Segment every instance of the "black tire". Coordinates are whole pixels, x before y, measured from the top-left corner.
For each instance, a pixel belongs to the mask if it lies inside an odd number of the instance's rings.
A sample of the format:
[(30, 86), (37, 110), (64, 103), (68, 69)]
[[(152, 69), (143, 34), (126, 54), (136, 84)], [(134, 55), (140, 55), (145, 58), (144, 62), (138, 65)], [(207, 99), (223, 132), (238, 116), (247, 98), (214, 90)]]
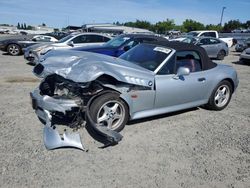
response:
[[(92, 103), (90, 106), (90, 115), (93, 119), (94, 121), (98, 123), (102, 123), (103, 125), (108, 127), (112, 130), (119, 132), (124, 128), (129, 118), (128, 106), (127, 105), (120, 97), (119, 99), (119, 95), (115, 93), (107, 93), (97, 97)], [(103, 120), (103, 121), (100, 120), (104, 119)], [(118, 117), (121, 116), (120, 118)], [(98, 120), (99, 117), (99, 122)]]
[(7, 47), (7, 51), (9, 55), (16, 56), (21, 54), (21, 47), (17, 44), (9, 44)]
[(219, 60), (223, 60), (226, 55), (226, 52), (224, 50), (220, 50), (217, 55), (217, 59)]
[[(209, 101), (205, 106), (207, 109), (219, 111), (224, 109), (229, 103), (231, 99), (232, 93), (232, 85), (229, 81), (225, 80), (224, 80), (220, 82), (213, 91), (209, 99)], [(223, 90), (223, 89), (225, 89), (224, 93)]]

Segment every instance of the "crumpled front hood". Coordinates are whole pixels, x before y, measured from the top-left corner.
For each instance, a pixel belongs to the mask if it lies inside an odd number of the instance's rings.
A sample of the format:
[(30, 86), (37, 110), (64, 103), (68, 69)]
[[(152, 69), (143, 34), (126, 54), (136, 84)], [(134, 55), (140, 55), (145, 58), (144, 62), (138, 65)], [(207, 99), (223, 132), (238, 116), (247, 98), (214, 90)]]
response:
[(154, 83), (154, 73), (148, 70), (137, 65), (118, 58), (116, 58), (100, 54), (85, 52), (74, 51), (66, 50), (57, 50), (55, 51), (51, 51), (47, 56), (47, 58), (45, 54), (45, 60), (41, 63), (44, 67), (43, 72), (37, 76), (45, 77), (52, 74), (57, 74), (75, 82), (88, 82), (92, 81), (96, 79), (100, 76), (105, 74), (109, 75), (122, 82), (149, 87), (153, 87)]

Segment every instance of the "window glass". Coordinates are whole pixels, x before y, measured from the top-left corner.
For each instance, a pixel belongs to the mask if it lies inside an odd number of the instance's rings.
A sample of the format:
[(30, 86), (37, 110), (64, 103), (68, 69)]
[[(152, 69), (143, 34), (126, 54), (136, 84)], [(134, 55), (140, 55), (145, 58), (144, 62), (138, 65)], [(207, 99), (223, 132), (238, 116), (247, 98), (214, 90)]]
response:
[(210, 44), (216, 44), (220, 43), (220, 41), (216, 39), (210, 38)]
[(116, 37), (111, 40), (109, 40), (106, 44), (105, 42), (105, 46), (110, 47), (119, 47), (125, 44), (126, 41), (130, 39), (130, 37), (119, 36), (117, 37)]
[(139, 42), (134, 40), (131, 40), (128, 44), (124, 45), (129, 47), (129, 49), (130, 49), (138, 44), (139, 44)]
[(205, 32), (199, 36), (211, 37), (215, 37), (216, 39), (216, 33), (214, 32)]
[(59, 40), (57, 43), (61, 43), (65, 42), (74, 36), (75, 35), (69, 35)]
[(81, 35), (76, 37), (72, 40), (74, 44), (82, 43), (86, 43), (86, 39), (87, 41), (86, 36), (87, 35)]
[(190, 72), (196, 72), (201, 71), (202, 66), (201, 65), (201, 59), (199, 55), (196, 51), (179, 51), (181, 52), (176, 52), (176, 70), (174, 71), (177, 71), (179, 67), (186, 67), (190, 69)]
[(156, 70), (159, 65), (166, 59), (171, 51), (171, 50), (165, 47), (157, 47), (159, 46), (149, 44), (141, 43), (130, 50), (123, 54), (118, 58), (120, 58), (138, 65), (152, 71)]
[(103, 36), (103, 42), (106, 42), (110, 40), (110, 38)]
[(174, 54), (166, 63), (157, 74), (160, 75), (176, 74), (175, 73), (175, 61), (176, 57)]
[(207, 38), (203, 38), (205, 39), (201, 39), (199, 43), (201, 44), (199, 45), (206, 45), (210, 44), (210, 40)]

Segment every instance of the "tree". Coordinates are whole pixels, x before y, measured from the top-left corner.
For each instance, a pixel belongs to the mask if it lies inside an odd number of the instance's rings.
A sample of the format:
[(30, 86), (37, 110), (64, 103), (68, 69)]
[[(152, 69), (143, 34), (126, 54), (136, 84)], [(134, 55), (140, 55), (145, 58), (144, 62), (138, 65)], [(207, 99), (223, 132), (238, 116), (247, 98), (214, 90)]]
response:
[(20, 29), (20, 23), (18, 21), (17, 29)]
[(191, 19), (186, 19), (183, 23), (183, 25), (182, 23), (185, 32), (189, 32), (195, 30), (204, 30), (205, 28), (205, 27), (202, 23), (195, 21)]
[(24, 26), (23, 30), (24, 28), (26, 31), (27, 27), (25, 22), (23, 28)]
[(154, 29), (154, 31), (160, 34), (164, 34), (168, 31), (172, 29), (174, 29), (175, 26), (174, 21), (175, 20), (166, 19), (166, 21), (158, 22), (156, 23), (153, 29)]
[(130, 27), (134, 27), (146, 29), (150, 29), (151, 27), (151, 23), (147, 21), (136, 20), (136, 22), (128, 22), (124, 23), (124, 25)]
[(42, 26), (46, 27), (46, 24), (44, 23), (42, 23)]
[(223, 31), (222, 30), (222, 26), (220, 24), (216, 25), (210, 24), (208, 25), (206, 25), (206, 29), (209, 30), (215, 30), (219, 32)]
[(250, 20), (246, 21), (243, 25), (245, 26), (242, 26), (246, 29), (250, 28)]
[(34, 28), (32, 26), (28, 25), (27, 28), (27, 30), (32, 30)]
[(235, 29), (238, 29), (242, 27), (242, 23), (238, 20), (232, 20), (228, 21), (228, 22), (224, 24), (223, 31), (226, 32), (230, 32)]
[(23, 29), (24, 29), (23, 23), (22, 23), (20, 28)]

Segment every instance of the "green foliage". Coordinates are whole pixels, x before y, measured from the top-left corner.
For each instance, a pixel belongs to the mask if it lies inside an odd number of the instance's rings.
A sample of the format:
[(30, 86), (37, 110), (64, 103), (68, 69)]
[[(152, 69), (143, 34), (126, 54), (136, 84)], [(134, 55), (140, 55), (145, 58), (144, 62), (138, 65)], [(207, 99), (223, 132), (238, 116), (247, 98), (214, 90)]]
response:
[(196, 30), (204, 30), (205, 28), (204, 24), (201, 23), (193, 20), (191, 19), (187, 19), (183, 22), (182, 26), (183, 24), (183, 28), (185, 32), (188, 32)]
[(34, 28), (32, 26), (28, 25), (27, 28), (27, 30), (32, 30)]
[(166, 21), (158, 22), (154, 25), (153, 29), (156, 33), (163, 34), (164, 34), (168, 31), (174, 28), (175, 26), (174, 20), (166, 19)]
[(206, 25), (205, 29), (208, 30), (215, 30), (219, 32), (221, 32), (223, 28), (220, 24), (216, 25), (211, 24), (207, 25)]
[(146, 29), (152, 28), (151, 27), (151, 23), (147, 21), (136, 20), (136, 22), (128, 22), (124, 23), (124, 26), (133, 27), (141, 28)]
[(235, 29), (242, 28), (243, 24), (238, 20), (231, 20), (226, 23), (225, 24), (223, 30), (224, 31), (228, 31), (229, 32)]

